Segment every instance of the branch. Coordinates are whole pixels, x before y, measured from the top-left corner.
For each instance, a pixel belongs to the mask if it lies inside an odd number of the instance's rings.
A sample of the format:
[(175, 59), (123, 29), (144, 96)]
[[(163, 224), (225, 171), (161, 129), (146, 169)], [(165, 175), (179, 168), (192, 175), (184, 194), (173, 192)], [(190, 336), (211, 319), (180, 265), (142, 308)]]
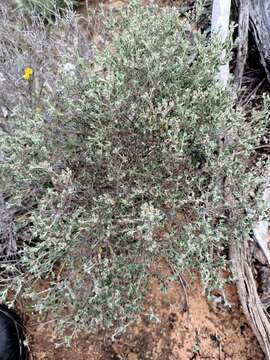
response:
[(240, 0), (239, 14), (238, 27), (238, 49), (236, 66), (235, 73), (235, 83), (236, 91), (238, 91), (241, 87), (244, 69), (246, 61), (248, 50), (248, 42), (249, 20), (249, 14), (250, 0)]
[[(231, 5), (231, 0), (214, 0), (213, 3), (212, 18), (212, 22), (211, 29), (212, 37), (218, 37), (222, 43), (226, 43), (225, 42), (229, 35), (229, 25)], [(218, 78), (221, 84), (226, 86), (228, 82), (229, 76), (229, 63), (220, 66)], [(226, 53), (224, 49), (221, 54), (221, 62), (225, 62)]]

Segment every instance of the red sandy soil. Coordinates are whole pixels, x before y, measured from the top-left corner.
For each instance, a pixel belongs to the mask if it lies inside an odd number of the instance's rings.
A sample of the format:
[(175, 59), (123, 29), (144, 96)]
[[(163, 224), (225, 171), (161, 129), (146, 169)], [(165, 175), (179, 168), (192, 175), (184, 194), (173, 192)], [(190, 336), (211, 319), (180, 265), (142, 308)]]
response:
[[(127, 333), (112, 342), (106, 334), (92, 335), (81, 334), (74, 342), (71, 348), (54, 348), (58, 340), (51, 322), (38, 324), (38, 319), (31, 318), (26, 325), (30, 333), (30, 340), (32, 353), (31, 360), (142, 360), (198, 360), (202, 359), (229, 360), (263, 360), (264, 356), (261, 351), (257, 342), (242, 313), (234, 285), (227, 285), (226, 295), (232, 307), (215, 306), (207, 301), (204, 295), (198, 278), (188, 282), (187, 297), (183, 288), (180, 283), (173, 282), (166, 293), (162, 292), (158, 280), (152, 278), (150, 289), (147, 299), (147, 304), (152, 307), (154, 313), (158, 315), (159, 321), (152, 322), (142, 318), (138, 324), (129, 329)], [(164, 265), (161, 269), (164, 273)]]

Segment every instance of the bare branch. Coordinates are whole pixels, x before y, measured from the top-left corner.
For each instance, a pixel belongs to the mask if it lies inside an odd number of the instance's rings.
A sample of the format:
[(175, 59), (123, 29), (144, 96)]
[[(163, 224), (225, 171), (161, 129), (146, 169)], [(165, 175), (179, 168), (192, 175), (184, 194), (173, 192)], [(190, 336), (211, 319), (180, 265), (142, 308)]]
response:
[[(212, 36), (215, 37), (215, 36), (219, 37), (222, 43), (224, 43), (229, 35), (229, 24), (231, 5), (231, 0), (213, 0), (212, 21)], [(220, 66), (218, 78), (222, 85), (227, 85), (229, 77), (229, 64), (227, 63)], [(221, 61), (223, 62), (225, 59), (225, 49), (221, 55)]]

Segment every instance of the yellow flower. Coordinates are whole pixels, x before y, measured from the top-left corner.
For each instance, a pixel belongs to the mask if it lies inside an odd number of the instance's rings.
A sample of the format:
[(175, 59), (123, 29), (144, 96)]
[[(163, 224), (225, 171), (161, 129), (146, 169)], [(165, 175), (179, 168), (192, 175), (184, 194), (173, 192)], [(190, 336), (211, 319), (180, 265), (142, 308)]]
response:
[(33, 74), (33, 69), (29, 67), (26, 67), (24, 71), (24, 73), (23, 77), (25, 80), (29, 80)]

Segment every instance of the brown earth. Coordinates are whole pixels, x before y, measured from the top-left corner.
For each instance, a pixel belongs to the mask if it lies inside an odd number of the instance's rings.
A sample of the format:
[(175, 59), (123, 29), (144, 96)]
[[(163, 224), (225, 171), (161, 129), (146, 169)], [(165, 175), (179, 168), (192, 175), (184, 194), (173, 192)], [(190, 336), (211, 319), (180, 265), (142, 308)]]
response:
[[(93, 335), (81, 334), (74, 342), (71, 348), (56, 348), (55, 345), (58, 341), (52, 322), (39, 323), (35, 316), (26, 324), (29, 332), (32, 353), (31, 360), (139, 360), (198, 360), (202, 359), (229, 360), (263, 360), (264, 356), (261, 351), (257, 342), (242, 313), (234, 285), (227, 285), (226, 294), (231, 306), (226, 308), (222, 303), (222, 296), (217, 296), (215, 304), (209, 303), (204, 295), (198, 277), (193, 281), (188, 281), (189, 285), (185, 290), (180, 283), (173, 282), (166, 293), (162, 292), (158, 280), (153, 277), (148, 295), (147, 303), (158, 317), (158, 321), (151, 321), (143, 318), (124, 335), (113, 341), (105, 334)], [(163, 265), (159, 270), (169, 272)]]

